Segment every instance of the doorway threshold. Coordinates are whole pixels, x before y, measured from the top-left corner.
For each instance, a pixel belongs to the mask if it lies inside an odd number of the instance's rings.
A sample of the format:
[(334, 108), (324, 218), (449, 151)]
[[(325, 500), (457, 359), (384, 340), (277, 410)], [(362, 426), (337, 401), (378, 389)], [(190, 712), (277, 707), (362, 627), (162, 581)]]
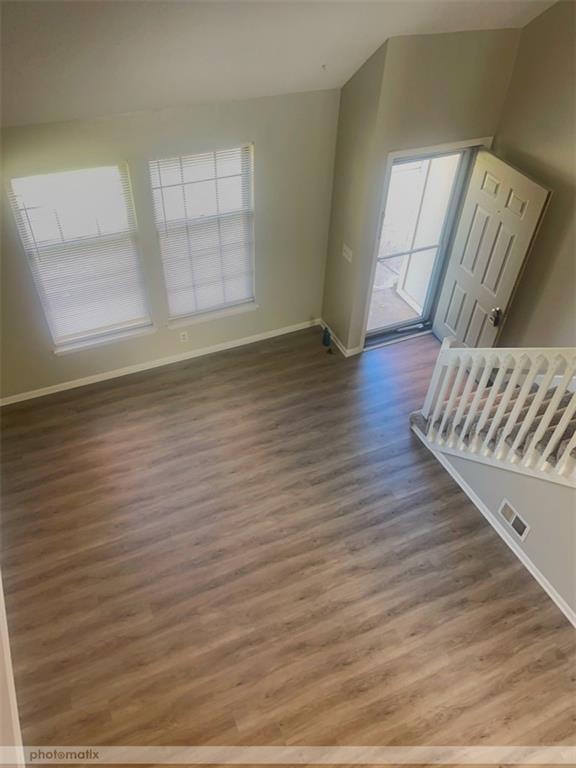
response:
[(433, 333), (431, 325), (431, 322), (424, 322), (417, 325), (413, 325), (408, 327), (394, 329), (373, 333), (366, 337), (364, 351), (375, 349), (397, 343), (423, 335)]

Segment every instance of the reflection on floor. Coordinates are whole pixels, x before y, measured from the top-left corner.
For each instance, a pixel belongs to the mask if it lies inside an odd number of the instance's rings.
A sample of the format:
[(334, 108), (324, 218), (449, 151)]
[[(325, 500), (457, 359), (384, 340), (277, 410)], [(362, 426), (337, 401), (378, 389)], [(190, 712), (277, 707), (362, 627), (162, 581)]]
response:
[(396, 289), (401, 261), (401, 257), (394, 257), (378, 263), (376, 271), (367, 327), (368, 332), (378, 330), (397, 323), (415, 319), (419, 316), (416, 311), (397, 294)]

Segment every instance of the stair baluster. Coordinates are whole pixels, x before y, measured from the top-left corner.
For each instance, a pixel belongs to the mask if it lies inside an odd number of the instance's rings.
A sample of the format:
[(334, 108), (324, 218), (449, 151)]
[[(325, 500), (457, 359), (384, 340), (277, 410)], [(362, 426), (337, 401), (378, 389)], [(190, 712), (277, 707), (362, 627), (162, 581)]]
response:
[(454, 454), (471, 454), (470, 458), (514, 471), (547, 478), (564, 484), (576, 485), (576, 350), (572, 348), (469, 349), (457, 346), (453, 340), (445, 340), (442, 345), (422, 410), (411, 417), (413, 428), (442, 451)]

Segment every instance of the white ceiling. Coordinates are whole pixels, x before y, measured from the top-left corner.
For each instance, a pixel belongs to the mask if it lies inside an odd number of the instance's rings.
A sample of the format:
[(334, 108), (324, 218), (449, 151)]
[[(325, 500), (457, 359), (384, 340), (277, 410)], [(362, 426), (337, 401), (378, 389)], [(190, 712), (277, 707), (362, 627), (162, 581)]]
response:
[(340, 87), (386, 38), (399, 35), (523, 26), (553, 3), (549, 0), (404, 0), (389, 2), (174, 2), (159, 0), (42, 0), (3, 2), (3, 124), (14, 125), (100, 116), (123, 112), (182, 105), (201, 101), (244, 98)]

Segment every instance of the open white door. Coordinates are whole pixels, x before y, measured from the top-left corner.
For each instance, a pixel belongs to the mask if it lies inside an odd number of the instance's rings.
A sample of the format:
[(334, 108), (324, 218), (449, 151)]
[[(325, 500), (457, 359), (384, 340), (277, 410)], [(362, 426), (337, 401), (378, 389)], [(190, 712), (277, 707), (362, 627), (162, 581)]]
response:
[(434, 332), (440, 339), (450, 335), (467, 347), (492, 347), (498, 334), (498, 328), (507, 309), (515, 285), (549, 195), (548, 191), (487, 151), (478, 151), (452, 247), (433, 325)]

